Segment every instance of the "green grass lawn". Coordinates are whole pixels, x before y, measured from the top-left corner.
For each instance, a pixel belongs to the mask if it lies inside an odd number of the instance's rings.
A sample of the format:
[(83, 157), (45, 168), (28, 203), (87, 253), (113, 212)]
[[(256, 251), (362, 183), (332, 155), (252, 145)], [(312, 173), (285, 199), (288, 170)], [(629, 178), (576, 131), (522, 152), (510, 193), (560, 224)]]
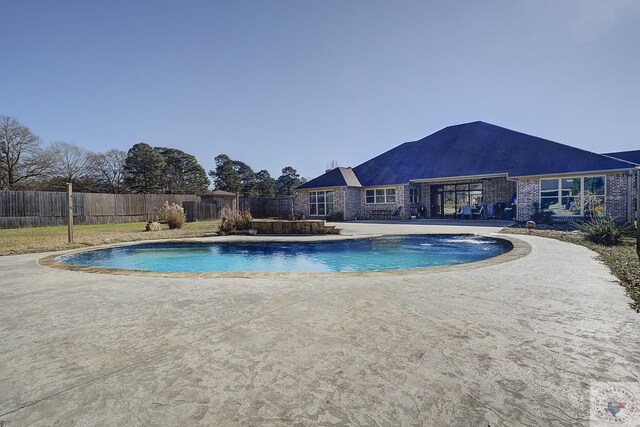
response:
[(161, 230), (157, 232), (145, 232), (146, 222), (116, 224), (78, 225), (74, 227), (74, 244), (68, 244), (68, 232), (66, 226), (11, 229), (0, 229), (0, 256), (60, 250), (100, 245), (111, 243), (157, 239), (197, 237), (204, 237), (214, 235), (218, 229), (219, 221), (203, 221), (199, 222), (187, 223), (180, 230), (169, 230), (167, 225), (163, 225)]

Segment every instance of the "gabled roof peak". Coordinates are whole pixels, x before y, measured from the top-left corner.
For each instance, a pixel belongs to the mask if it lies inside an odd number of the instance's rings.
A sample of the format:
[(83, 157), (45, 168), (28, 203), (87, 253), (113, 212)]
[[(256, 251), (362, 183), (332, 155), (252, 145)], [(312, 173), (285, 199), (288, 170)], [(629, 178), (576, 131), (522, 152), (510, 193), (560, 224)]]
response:
[(363, 187), (351, 167), (337, 167), (328, 171), (324, 174), (305, 183), (297, 187), (298, 189), (332, 187), (340, 187), (344, 186), (353, 187)]

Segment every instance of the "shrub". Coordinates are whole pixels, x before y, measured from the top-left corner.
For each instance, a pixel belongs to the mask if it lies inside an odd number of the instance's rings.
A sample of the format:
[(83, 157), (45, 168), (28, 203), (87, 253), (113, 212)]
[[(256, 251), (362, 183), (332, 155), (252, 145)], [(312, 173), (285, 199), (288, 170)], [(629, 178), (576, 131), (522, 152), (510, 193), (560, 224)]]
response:
[(326, 221), (333, 222), (340, 222), (344, 221), (344, 216), (343, 212), (330, 212), (326, 217)]
[(155, 210), (159, 220), (168, 223), (170, 229), (178, 229), (182, 227), (186, 222), (186, 218), (183, 207), (175, 203), (169, 203), (167, 200), (162, 207)]
[(292, 215), (289, 215), (289, 217), (287, 219), (291, 221), (302, 221), (306, 220), (306, 215), (300, 212), (297, 212)]
[(550, 225), (554, 222), (552, 218), (553, 212), (551, 211), (542, 211), (540, 208), (539, 202), (533, 202), (534, 213), (530, 218), (537, 224), (544, 224)]
[(588, 221), (575, 224), (576, 228), (583, 232), (587, 240), (600, 245), (607, 246), (617, 246), (622, 243), (622, 239), (626, 234), (630, 232), (630, 226), (622, 223), (610, 217), (593, 217)]
[(219, 231), (224, 232), (229, 232), (241, 230), (248, 230), (250, 227), (250, 223), (252, 219), (250, 212), (245, 210), (241, 211), (233, 210), (226, 207), (221, 210), (221, 222), (219, 226)]

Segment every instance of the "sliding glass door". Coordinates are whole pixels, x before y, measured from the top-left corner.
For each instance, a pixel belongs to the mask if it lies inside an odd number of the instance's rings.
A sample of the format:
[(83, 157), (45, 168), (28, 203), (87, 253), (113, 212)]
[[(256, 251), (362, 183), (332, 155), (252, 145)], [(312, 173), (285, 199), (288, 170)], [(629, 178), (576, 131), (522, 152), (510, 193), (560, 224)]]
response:
[(470, 206), (474, 207), (481, 203), (483, 198), (482, 183), (466, 183), (464, 184), (455, 184), (431, 185), (431, 217), (454, 217), (462, 206)]

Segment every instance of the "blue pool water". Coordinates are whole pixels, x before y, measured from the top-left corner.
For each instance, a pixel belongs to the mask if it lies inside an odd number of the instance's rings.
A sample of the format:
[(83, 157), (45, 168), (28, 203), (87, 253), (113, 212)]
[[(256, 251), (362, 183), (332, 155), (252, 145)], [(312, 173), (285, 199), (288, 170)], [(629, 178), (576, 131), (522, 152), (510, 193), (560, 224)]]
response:
[(317, 242), (194, 243), (176, 242), (142, 244), (84, 252), (61, 257), (57, 260), (72, 265), (161, 272), (349, 272), (395, 270), (454, 265), (482, 260), (508, 252), (512, 247), (510, 243), (502, 240), (479, 236), (459, 235), (411, 235), (407, 236), (391, 236), (363, 239)]

